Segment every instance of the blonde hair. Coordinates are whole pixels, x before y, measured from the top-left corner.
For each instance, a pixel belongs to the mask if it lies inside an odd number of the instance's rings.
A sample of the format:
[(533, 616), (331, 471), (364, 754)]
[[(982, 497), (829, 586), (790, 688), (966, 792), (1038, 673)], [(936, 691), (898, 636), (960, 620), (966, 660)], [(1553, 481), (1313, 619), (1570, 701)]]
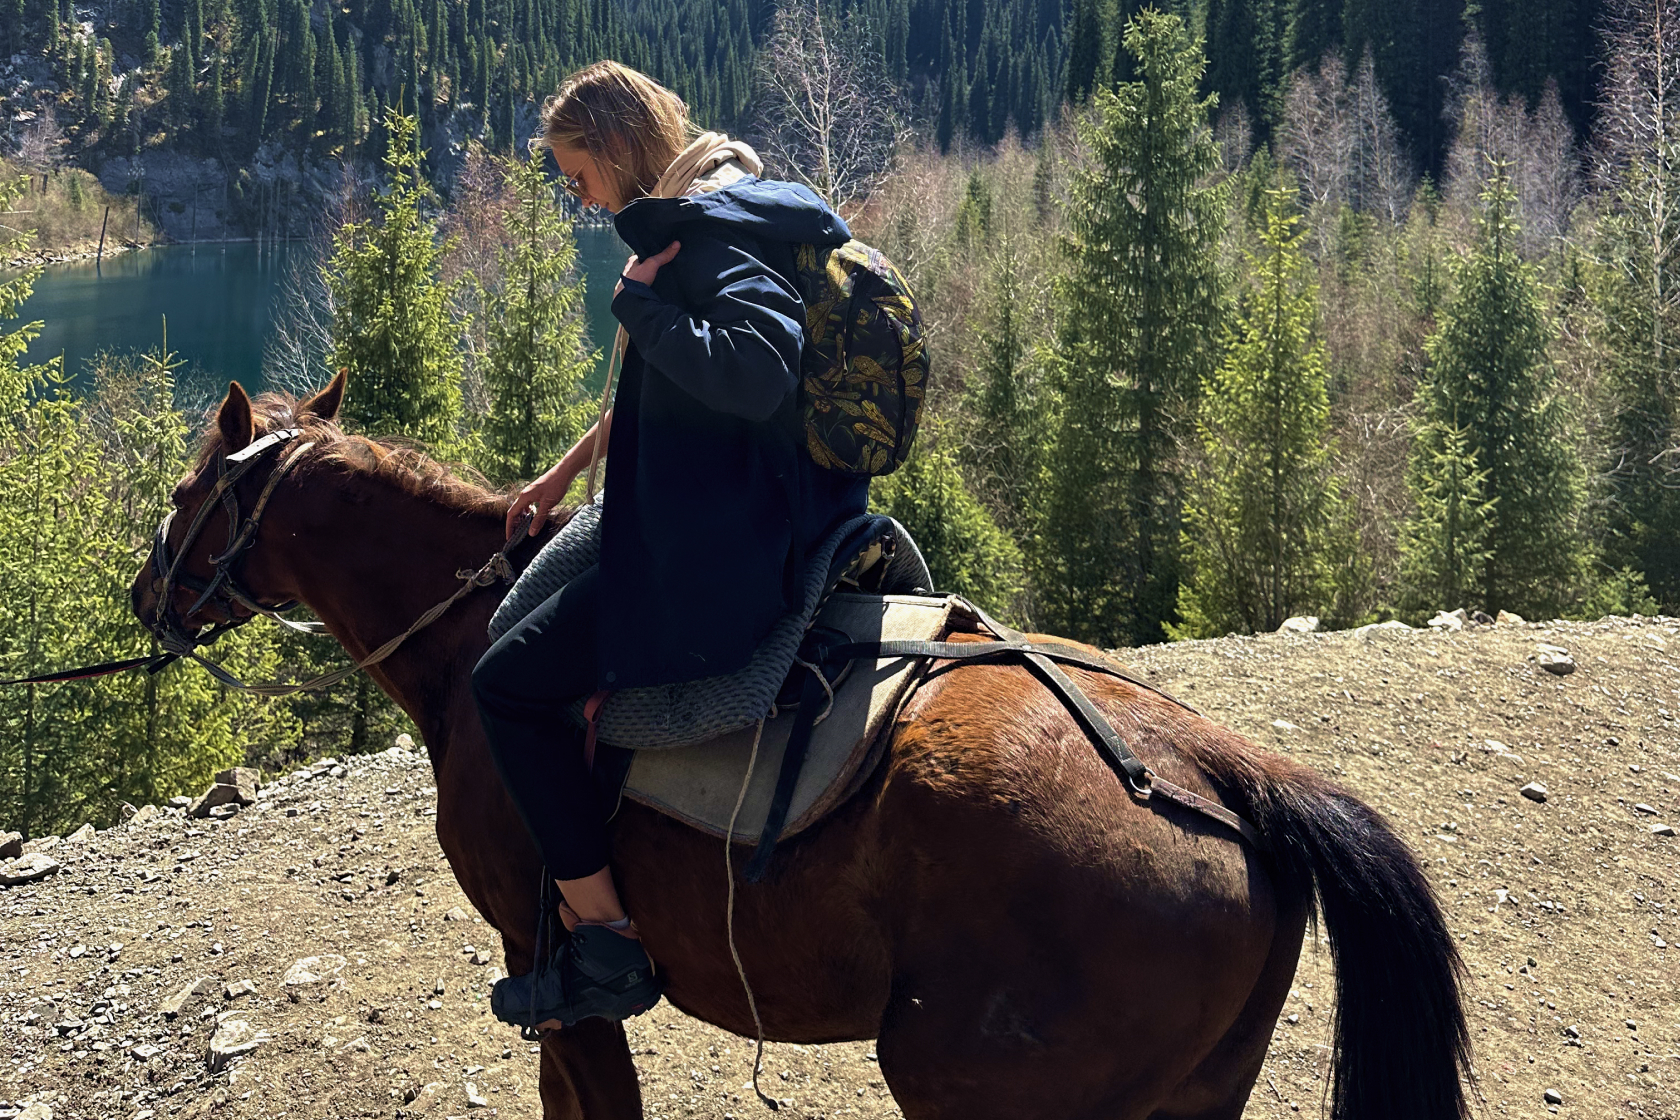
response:
[(614, 61), (604, 59), (566, 77), (558, 92), (542, 106), (543, 142), (551, 146), (586, 151), (604, 173), (612, 177), (623, 204), (650, 194), (667, 168), (697, 134), (681, 98), (646, 75)]

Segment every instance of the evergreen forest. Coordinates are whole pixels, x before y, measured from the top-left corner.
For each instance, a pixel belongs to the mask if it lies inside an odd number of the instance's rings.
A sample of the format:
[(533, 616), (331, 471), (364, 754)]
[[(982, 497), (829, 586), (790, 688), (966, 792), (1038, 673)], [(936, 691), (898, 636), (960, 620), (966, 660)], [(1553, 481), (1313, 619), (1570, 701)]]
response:
[[(585, 380), (598, 356), (584, 325), (570, 204), (516, 139), (518, 115), (575, 64), (611, 54), (673, 82), (705, 124), (736, 128), (763, 145), (775, 173), (808, 181), (903, 270), (919, 299), (934, 360), (923, 426), (906, 466), (872, 483), (872, 503), (910, 526), (943, 590), (963, 593), (1016, 624), (1109, 647), (1272, 631), (1302, 615), (1336, 629), (1395, 619), (1421, 626), (1439, 611), (1538, 618), (1680, 613), (1680, 394), (1670, 340), (1680, 332), (1679, 0), (1454, 4), (1237, 0), (1147, 8), (1120, 1), (872, 0), (830, 5), (599, 0), (382, 0), (332, 9), (255, 0), (145, 0), (90, 36), (61, 9), (10, 0), (14, 44), (74, 73), (55, 96), (70, 126), (61, 150), (96, 162), (103, 145), (196, 145), (237, 162), (269, 142), (364, 167), (363, 186), (323, 219), (267, 357), (266, 381), (302, 392), (348, 369), (347, 427), (416, 444), (488, 486), (511, 487), (551, 464), (594, 420)], [(176, 406), (167, 338), (145, 354), (103, 354), (88, 372), (24, 364), (32, 271), (0, 282), (0, 679), (147, 650), (126, 592), (206, 418)], [(34, 834), (118, 818), (123, 806), (195, 791), (217, 767), (380, 749), (407, 723), (364, 678), (287, 702), (256, 702), (179, 667), (107, 681), (0, 688), (0, 823)], [(338, 651), (254, 624), (217, 647), (240, 675), (301, 679), (340, 663)], [(849, 95), (843, 128), (813, 136), (777, 105), (813, 65)], [(440, 121), (475, 120), (449, 180), (438, 182)], [(6, 185), (10, 210), (40, 176)]]

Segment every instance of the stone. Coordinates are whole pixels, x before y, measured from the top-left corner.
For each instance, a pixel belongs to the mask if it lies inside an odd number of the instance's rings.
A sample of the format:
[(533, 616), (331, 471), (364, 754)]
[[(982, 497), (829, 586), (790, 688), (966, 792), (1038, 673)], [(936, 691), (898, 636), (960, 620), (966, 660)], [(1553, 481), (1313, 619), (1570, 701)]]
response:
[(1467, 620), (1466, 612), (1461, 608), (1452, 612), (1438, 611), (1435, 616), (1427, 622), (1426, 626), (1442, 631), (1460, 631)]
[(480, 1092), (474, 1083), (466, 1081), (465, 1086), (467, 1103), (469, 1108), (488, 1108), (489, 1102)]
[(37, 1102), (26, 1106), (15, 1115), (14, 1120), (53, 1120), (53, 1111), (48, 1105), (42, 1102)]
[(1492, 625), (1496, 622), (1493, 617), (1480, 610), (1477, 610), (1470, 613), (1468, 620), (1478, 625)]
[(155, 1045), (142, 1043), (133, 1047), (130, 1052), (135, 1059), (143, 1063), (163, 1052), (161, 1047)]
[(0, 866), (0, 885), (12, 886), (35, 881), (56, 873), (62, 866), (58, 861), (41, 852), (34, 852), (17, 858)]
[(334, 954), (323, 954), (299, 959), (287, 969), (282, 979), (282, 985), (290, 999), (296, 1002), (301, 993), (313, 985), (324, 983), (332, 983), (347, 964), (346, 957)]
[(0, 833), (0, 859), (15, 859), (23, 854), (23, 839), (20, 833), (14, 832)]
[(256, 803), (258, 790), (258, 770), (242, 767), (237, 767), (224, 770), (216, 774), (214, 784), (189, 807), (189, 817), (202, 818), (210, 816), (213, 810), (226, 805), (245, 806)]
[(1576, 663), (1566, 649), (1554, 645), (1540, 644), (1537, 648), (1536, 661), (1540, 668), (1559, 677), (1569, 675), (1575, 671)]
[(1666, 837), (1676, 835), (1676, 831), (1674, 827), (1666, 823), (1656, 823), (1649, 827), (1650, 833), (1654, 836), (1662, 836)]
[(172, 796), (169, 800), (169, 805), (174, 808), (186, 808), (191, 805), (193, 799), (182, 795)]
[(482, 966), (491, 963), (493, 958), (490, 950), (484, 948), (480, 948), (473, 954), (472, 961), (473, 964)]
[(224, 999), (230, 1002), (244, 996), (254, 994), (257, 988), (253, 981), (247, 979), (224, 985)]
[(137, 807), (125, 801), (120, 804), (119, 810), (122, 822), (127, 823), (138, 811)]
[(232, 1058), (250, 1052), (268, 1039), (254, 1029), (247, 1020), (227, 1019), (218, 1025), (209, 1042), (206, 1058), (207, 1069), (213, 1074), (223, 1069)]
[(1547, 1088), (1543, 1094), (1543, 1098), (1546, 1103), (1552, 1105), (1561, 1105), (1563, 1102), (1563, 1098), (1560, 1092), (1554, 1088)]
[(446, 989), (446, 985), (445, 981), (442, 977), (438, 977), (435, 981), (433, 991), (435, 995), (441, 995), (445, 993)]
[(1369, 624), (1354, 628), (1353, 635), (1362, 639), (1368, 639), (1377, 633), (1397, 631), (1410, 631), (1414, 628), (1397, 619), (1391, 619), (1382, 622)]
[(1316, 616), (1295, 616), (1287, 619), (1278, 627), (1277, 633), (1296, 633), (1303, 634), (1317, 632), (1320, 628), (1320, 618)]
[(158, 1012), (167, 1018), (175, 1018), (193, 997), (207, 990), (213, 978), (208, 976), (202, 976), (183, 986), (160, 1003)]
[(1500, 610), (1497, 615), (1495, 620), (1497, 625), (1520, 625), (1525, 624), (1525, 619), (1516, 613), (1505, 610)]
[(452, 907), (444, 914), (444, 920), (449, 921), (467, 921), (469, 917), (461, 907)]
[(24, 854), (30, 854), (50, 851), (61, 843), (61, 838), (56, 835), (41, 836), (24, 842), (23, 847)]
[(1636, 813), (1655, 816), (1658, 811), (1655, 807), (1645, 803), (1636, 803), (1633, 808)]
[(413, 751), (415, 744), (413, 737), (405, 732), (396, 736), (394, 744), (397, 748), (406, 751)]
[(154, 821), (159, 817), (160, 811), (157, 806), (149, 804), (138, 808), (133, 816), (128, 819), (126, 826), (130, 828), (140, 828)]
[(1579, 1038), (1581, 1033), (1578, 1025), (1570, 1025), (1565, 1028), (1565, 1034), (1572, 1038)]
[(85, 823), (65, 838), (65, 843), (80, 844), (92, 839), (97, 831), (91, 823)]
[(1543, 803), (1547, 800), (1548, 792), (1545, 786), (1538, 782), (1530, 782), (1518, 791), (1522, 796), (1538, 803)]

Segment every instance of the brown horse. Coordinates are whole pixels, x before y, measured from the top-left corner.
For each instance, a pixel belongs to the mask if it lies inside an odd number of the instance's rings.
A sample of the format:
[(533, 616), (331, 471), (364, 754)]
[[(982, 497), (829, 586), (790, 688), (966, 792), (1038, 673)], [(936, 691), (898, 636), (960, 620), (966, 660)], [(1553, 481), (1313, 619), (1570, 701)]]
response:
[[(1458, 992), (1459, 961), (1427, 881), (1409, 852), (1372, 809), (1318, 775), (1125, 681), (1070, 669), (1140, 756), (1161, 775), (1245, 815), (1269, 842), (1264, 855), (1198, 813), (1130, 796), (1063, 708), (1021, 667), (980, 665), (936, 671), (895, 723), (888, 755), (864, 789), (829, 819), (782, 846), (764, 883), (737, 883), (736, 938), (771, 1039), (807, 1043), (876, 1038), (881, 1071), (907, 1118), (1239, 1118), (1288, 991), (1316, 898), (1335, 954), (1338, 1006), (1332, 1111), (1337, 1120), (1455, 1120), (1466, 1115), (1467, 1035)], [(400, 632), (501, 545), (506, 498), (460, 480), (417, 453), (342, 434), (335, 424), (343, 378), (303, 403), (230, 389), (195, 470), (177, 487), (171, 550), (210, 491), (224, 458), (270, 430), (298, 426), (313, 444), (277, 485), (242, 573), (245, 587), (264, 603), (300, 599), (357, 658)], [(498, 594), (480, 590), (370, 671), (422, 731), (438, 781), (438, 838), (465, 893), (503, 936), (509, 969), (531, 968), (540, 862), (492, 766), (468, 686)], [(749, 1037), (754, 1026), (726, 944), (723, 842), (628, 802), (613, 823), (614, 869), (677, 1008)], [(591, 1019), (544, 1040), (540, 1084), (545, 1117), (629, 1118), (642, 1115), (636, 1075), (621, 1026)], [(219, 509), (184, 562), (201, 578), (226, 531)], [(158, 595), (146, 571), (135, 584), (135, 610), (149, 620)], [(237, 483), (247, 511), (272, 468), (262, 466)], [(190, 623), (220, 622), (222, 608), (204, 608)]]

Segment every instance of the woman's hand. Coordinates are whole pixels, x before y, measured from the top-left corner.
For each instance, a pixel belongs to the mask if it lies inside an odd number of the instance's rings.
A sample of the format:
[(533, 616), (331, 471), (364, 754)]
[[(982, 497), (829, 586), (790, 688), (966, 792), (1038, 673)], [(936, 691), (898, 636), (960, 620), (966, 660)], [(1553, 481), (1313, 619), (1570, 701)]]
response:
[(614, 291), (615, 297), (622, 289), (622, 279), (626, 278), (645, 284), (652, 284), (660, 268), (674, 258), (680, 248), (680, 241), (673, 241), (666, 248), (656, 255), (643, 261), (634, 254), (629, 257)]
[(519, 517), (529, 508), (534, 508), (534, 515), (529, 528), (528, 536), (536, 536), (546, 523), (548, 512), (561, 502), (578, 472), (578, 468), (569, 461), (573, 457), (569, 456), (521, 489), (511, 503), (506, 517), (505, 536), (509, 539), (513, 537)]

